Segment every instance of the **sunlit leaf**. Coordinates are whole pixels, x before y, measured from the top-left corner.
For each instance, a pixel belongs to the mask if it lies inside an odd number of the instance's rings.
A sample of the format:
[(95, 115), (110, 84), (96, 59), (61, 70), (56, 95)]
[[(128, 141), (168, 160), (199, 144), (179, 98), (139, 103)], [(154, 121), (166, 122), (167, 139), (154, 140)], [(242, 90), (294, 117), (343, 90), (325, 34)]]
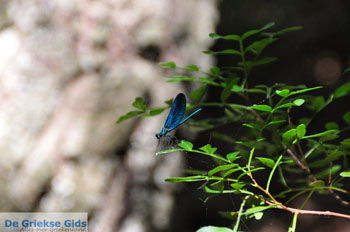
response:
[(138, 110), (137, 111), (133, 111), (129, 112), (126, 114), (121, 116), (117, 119), (117, 123), (119, 123), (123, 121), (131, 118), (142, 114), (143, 112), (144, 114), (144, 111)]
[(238, 156), (240, 152), (230, 152), (232, 153), (228, 153), (226, 156), (226, 159), (232, 163), (233, 162), (237, 159), (238, 159)]
[(237, 164), (228, 164), (226, 165), (221, 165), (216, 167), (208, 172), (208, 175), (211, 176), (221, 171), (224, 171), (232, 168), (237, 166)]
[(340, 175), (340, 176), (348, 178), (349, 176), (350, 178), (350, 171), (343, 171), (345, 172), (341, 172)]
[(300, 105), (304, 104), (305, 100), (303, 99), (297, 99), (293, 101), (294, 105), (298, 106), (302, 106)]
[(234, 231), (230, 229), (225, 227), (221, 227), (209, 226), (205, 226), (207, 227), (203, 227), (196, 231), (197, 232), (232, 232)]
[(303, 93), (315, 90), (322, 88), (324, 87), (321, 86), (316, 87), (308, 88), (304, 89), (295, 91), (292, 91), (289, 95), (289, 96)]
[(299, 139), (303, 137), (306, 133), (306, 126), (303, 124), (301, 124), (297, 126), (296, 130), (296, 134)]
[(193, 144), (190, 142), (182, 140), (178, 145), (179, 146), (186, 150), (187, 151), (191, 151), (193, 147)]
[(291, 129), (283, 133), (282, 137), (285, 144), (291, 144), (293, 141), (296, 135), (296, 129)]
[(200, 148), (199, 149), (209, 154), (214, 154), (217, 149), (218, 148), (213, 147), (209, 144), (206, 145)]
[(261, 157), (256, 157), (261, 163), (270, 168), (273, 168), (275, 164), (275, 161), (269, 158)]
[(230, 185), (233, 189), (238, 190), (242, 189), (246, 184), (247, 183), (241, 182), (236, 182), (238, 183), (234, 183)]
[(312, 138), (325, 136), (331, 134), (338, 132), (338, 130), (329, 130), (319, 133), (311, 135), (305, 136), (304, 135), (303, 139)]
[(277, 90), (275, 91), (277, 95), (282, 96), (280, 97), (284, 97), (288, 96), (288, 95), (290, 91), (289, 89), (284, 89), (282, 90)]
[(254, 105), (249, 107), (252, 109), (256, 109), (254, 110), (262, 111), (271, 112), (272, 110), (272, 108), (268, 105)]

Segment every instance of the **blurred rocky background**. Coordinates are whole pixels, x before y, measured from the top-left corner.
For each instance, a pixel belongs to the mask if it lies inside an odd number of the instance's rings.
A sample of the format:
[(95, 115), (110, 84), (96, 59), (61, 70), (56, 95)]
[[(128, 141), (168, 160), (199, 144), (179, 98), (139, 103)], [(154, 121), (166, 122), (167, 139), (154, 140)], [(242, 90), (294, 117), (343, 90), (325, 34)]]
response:
[[(215, 31), (222, 34), (239, 33), (275, 21), (278, 28), (299, 25), (304, 27), (303, 31), (291, 33), (269, 49), (268, 53), (284, 59), (253, 74), (255, 82), (315, 83), (327, 86), (330, 91), (345, 79), (341, 71), (349, 65), (350, 33), (350, 3), (344, 0), (320, 1), (202, 0), (29, 0), (0, 0), (0, 212), (53, 211), (89, 212), (89, 231), (156, 232), (194, 231), (203, 225), (229, 223), (213, 212), (213, 208), (220, 206), (202, 202), (196, 192), (188, 188), (176, 189), (179, 185), (168, 184), (163, 181), (164, 177), (180, 175), (186, 161), (180, 153), (164, 157), (155, 157), (156, 141), (154, 135), (161, 128), (165, 115), (115, 124), (117, 117), (129, 111), (134, 97), (145, 96), (151, 106), (163, 106), (165, 100), (172, 98), (179, 92), (185, 92), (188, 87), (166, 83), (157, 64), (161, 61), (174, 61), (181, 65), (192, 63), (207, 68), (216, 61), (200, 52), (214, 46), (215, 50), (227, 45), (209, 40), (208, 33)], [(337, 220), (328, 220), (326, 225), (318, 223), (319, 218), (305, 219), (306, 228), (316, 232), (350, 232), (350, 224)], [(247, 231), (285, 231), (285, 219), (270, 218), (264, 226), (258, 228), (247, 224)], [(216, 60), (221, 65), (230, 65), (230, 60), (226, 57)], [(208, 97), (214, 97), (216, 92), (209, 92)], [(237, 206), (230, 203), (232, 210)]]

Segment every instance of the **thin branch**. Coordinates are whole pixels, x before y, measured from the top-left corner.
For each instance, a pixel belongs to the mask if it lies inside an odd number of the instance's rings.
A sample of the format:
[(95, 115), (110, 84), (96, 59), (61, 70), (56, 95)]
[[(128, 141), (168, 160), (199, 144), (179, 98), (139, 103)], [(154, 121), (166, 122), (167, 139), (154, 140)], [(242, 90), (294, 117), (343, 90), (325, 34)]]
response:
[(259, 196), (254, 196), (256, 197), (260, 200), (270, 205), (275, 205), (275, 208), (280, 209), (282, 209), (290, 212), (294, 214), (304, 214), (317, 215), (332, 216), (350, 219), (350, 215), (343, 214), (329, 211), (324, 211), (306, 210), (298, 209), (290, 207), (288, 207), (284, 205), (280, 202), (275, 199), (269, 192), (257, 183), (252, 174), (253, 173), (248, 173), (248, 175), (251, 179), (254, 184), (252, 185), (259, 189), (268, 196), (271, 200), (271, 201), (266, 200), (263, 198)]

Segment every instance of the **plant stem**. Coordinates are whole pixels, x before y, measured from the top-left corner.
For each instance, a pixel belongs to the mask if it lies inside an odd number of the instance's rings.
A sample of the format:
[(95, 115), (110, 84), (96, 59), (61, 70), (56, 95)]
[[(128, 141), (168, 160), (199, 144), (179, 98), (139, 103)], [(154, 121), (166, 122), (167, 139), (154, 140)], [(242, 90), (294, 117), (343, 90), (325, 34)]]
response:
[(276, 162), (271, 172), (270, 173), (269, 177), (268, 178), (266, 189), (267, 192), (269, 192), (269, 189), (272, 178), (275, 171), (281, 160), (283, 156), (284, 155), (280, 155), (280, 156)]
[(248, 199), (249, 196), (246, 196), (242, 202), (240, 206), (240, 207), (237, 218), (235, 225), (233, 229), (233, 232), (237, 232), (238, 231), (241, 218), (243, 211), (243, 209), (247, 199)]

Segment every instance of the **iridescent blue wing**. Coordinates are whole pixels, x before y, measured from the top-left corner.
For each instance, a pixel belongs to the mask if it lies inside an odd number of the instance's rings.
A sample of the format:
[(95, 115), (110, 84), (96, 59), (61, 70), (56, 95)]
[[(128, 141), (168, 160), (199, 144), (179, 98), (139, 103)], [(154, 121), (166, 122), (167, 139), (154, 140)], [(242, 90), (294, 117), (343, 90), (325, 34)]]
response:
[(172, 104), (172, 106), (168, 116), (165, 122), (164, 127), (166, 130), (170, 131), (181, 125), (185, 115), (186, 107), (186, 98), (184, 94), (183, 93), (179, 93), (174, 100)]

